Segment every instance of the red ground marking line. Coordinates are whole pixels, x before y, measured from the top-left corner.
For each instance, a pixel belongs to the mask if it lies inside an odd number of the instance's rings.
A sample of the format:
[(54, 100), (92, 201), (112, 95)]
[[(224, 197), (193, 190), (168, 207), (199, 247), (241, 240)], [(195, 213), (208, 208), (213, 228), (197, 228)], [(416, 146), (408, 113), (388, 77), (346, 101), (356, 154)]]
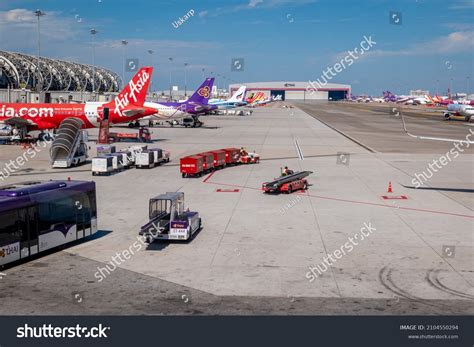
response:
[(385, 200), (407, 200), (408, 198), (408, 197), (403, 195), (401, 196), (383, 196), (381, 197)]
[[(319, 199), (336, 201), (350, 203), (365, 205), (375, 206), (388, 208), (392, 208), (402, 210), (422, 212), (460, 217), (474, 219), (474, 216), (453, 213), (441, 211), (405, 207), (386, 205), (384, 204), (367, 202), (336, 198), (321, 196), (306, 194), (309, 197), (317, 198)], [(212, 176), (216, 172), (213, 172), (205, 178), (202, 182), (204, 183), (224, 186), (228, 186), (248, 189), (257, 190), (261, 191), (261, 189), (252, 187), (241, 186), (233, 184), (229, 184), (213, 182), (208, 181)]]
[(210, 173), (203, 181), (203, 183), (207, 183), (208, 180), (213, 176), (216, 171), (214, 171)]
[(216, 188), (216, 192), (229, 192), (233, 193), (240, 192), (240, 189), (219, 189), (221, 188), (217, 189)]

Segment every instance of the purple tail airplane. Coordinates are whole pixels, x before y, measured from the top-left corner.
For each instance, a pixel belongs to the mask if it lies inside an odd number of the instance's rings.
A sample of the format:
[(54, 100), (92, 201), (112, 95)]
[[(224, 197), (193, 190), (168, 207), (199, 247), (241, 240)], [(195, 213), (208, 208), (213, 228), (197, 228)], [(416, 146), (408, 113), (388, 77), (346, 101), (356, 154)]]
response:
[(217, 106), (208, 104), (214, 82), (214, 78), (207, 78), (192, 96), (188, 100), (181, 102), (165, 102), (159, 103), (149, 102), (145, 102), (145, 107), (154, 108), (157, 112), (156, 114), (142, 119), (155, 120), (164, 120), (168, 121), (178, 119), (183, 119), (183, 121), (193, 127), (200, 127), (203, 123), (199, 120), (199, 116), (214, 110), (217, 109)]

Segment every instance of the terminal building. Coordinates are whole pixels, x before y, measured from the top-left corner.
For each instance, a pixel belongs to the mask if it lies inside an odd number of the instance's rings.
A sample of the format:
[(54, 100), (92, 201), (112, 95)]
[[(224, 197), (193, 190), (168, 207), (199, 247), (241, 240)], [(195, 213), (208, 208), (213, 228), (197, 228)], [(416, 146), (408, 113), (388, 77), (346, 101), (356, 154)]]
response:
[(263, 92), (267, 98), (270, 97), (278, 97), (282, 100), (339, 100), (349, 98), (351, 91), (351, 86), (347, 84), (342, 84), (328, 83), (321, 88), (317, 87), (316, 82), (312, 85), (307, 81), (303, 82), (258, 82), (235, 84), (229, 85), (229, 91), (231, 96), (240, 86), (244, 85), (247, 86), (247, 95), (257, 92)]
[(120, 77), (112, 71), (100, 67), (61, 60), (34, 56), (20, 53), (0, 51), (0, 102), (49, 102), (82, 101), (90, 100), (95, 97), (92, 92), (102, 99), (109, 99), (112, 94), (119, 91), (122, 83)]

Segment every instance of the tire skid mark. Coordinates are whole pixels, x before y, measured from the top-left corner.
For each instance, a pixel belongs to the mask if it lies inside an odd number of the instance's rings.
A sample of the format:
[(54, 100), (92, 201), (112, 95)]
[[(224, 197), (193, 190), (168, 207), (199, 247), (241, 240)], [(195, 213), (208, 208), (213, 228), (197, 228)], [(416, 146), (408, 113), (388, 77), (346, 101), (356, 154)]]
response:
[(472, 300), (474, 300), (474, 295), (469, 295), (471, 294), (461, 292), (457, 290), (450, 288), (443, 284), (439, 279), (439, 275), (441, 271), (442, 270), (436, 269), (430, 269), (427, 273), (425, 278), (428, 283), (433, 287), (443, 292), (456, 296)]
[(392, 277), (393, 269), (386, 266), (379, 271), (379, 279), (382, 285), (387, 289), (397, 295), (406, 299), (430, 306), (444, 309), (445, 305), (439, 304), (435, 304), (428, 302), (428, 300), (421, 298), (411, 294), (398, 286), (394, 282)]

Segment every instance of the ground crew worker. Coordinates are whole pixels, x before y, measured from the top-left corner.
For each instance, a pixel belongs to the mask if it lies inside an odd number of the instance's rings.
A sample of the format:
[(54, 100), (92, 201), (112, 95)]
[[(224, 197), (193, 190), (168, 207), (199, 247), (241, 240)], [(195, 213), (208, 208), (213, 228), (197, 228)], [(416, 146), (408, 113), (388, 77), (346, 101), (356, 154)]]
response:
[(282, 173), (282, 176), (285, 176), (293, 174), (294, 172), (291, 170), (286, 166), (285, 167)]
[(240, 155), (242, 156), (246, 156), (248, 153), (244, 147), (241, 147), (240, 151)]

